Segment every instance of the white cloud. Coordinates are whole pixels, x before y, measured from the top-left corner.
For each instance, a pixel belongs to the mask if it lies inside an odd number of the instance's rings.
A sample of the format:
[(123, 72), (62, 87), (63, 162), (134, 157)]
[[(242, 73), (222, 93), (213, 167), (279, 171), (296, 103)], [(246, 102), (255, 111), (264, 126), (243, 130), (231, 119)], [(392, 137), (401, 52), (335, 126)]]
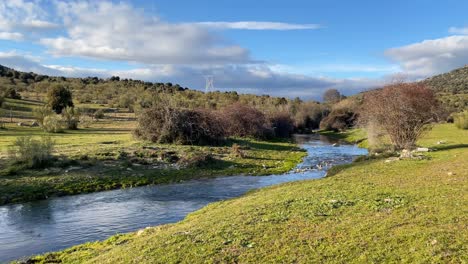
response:
[(449, 71), (456, 68), (464, 66), (468, 61), (468, 36), (456, 35), (437, 39), (427, 40), (409, 45), (390, 49), (385, 52), (386, 56), (387, 56), (399, 64), (404, 72), (410, 75), (418, 77), (426, 77), (432, 75)]
[(240, 21), (238, 22), (203, 22), (193, 23), (201, 26), (209, 28), (220, 29), (232, 29), (253, 30), (304, 30), (319, 29), (321, 25), (315, 24), (296, 24), (276, 22), (247, 21)]
[(456, 34), (464, 35), (468, 35), (468, 27), (462, 28), (455, 27), (451, 27), (449, 30), (449, 33)]
[(24, 38), (23, 34), (16, 32), (0, 32), (0, 39), (7, 40), (20, 41), (24, 39)]
[(57, 2), (58, 15), (62, 18), (68, 35), (52, 38), (44, 38), (39, 42), (47, 47), (52, 54), (60, 56), (81, 56), (111, 60), (132, 61), (150, 64), (187, 64), (210, 63), (246, 63), (251, 61), (248, 50), (236, 45), (228, 44), (219, 36), (200, 26), (193, 24), (173, 24), (162, 21), (156, 17), (147, 17), (142, 10), (137, 9), (126, 3), (115, 3), (104, 1), (95, 2), (82, 1), (78, 2)]
[(50, 15), (42, 7), (42, 1), (40, 0), (33, 1), (15, 0), (5, 0), (0, 2), (0, 29), (7, 31), (32, 30), (37, 30), (52, 29), (58, 27), (58, 25), (52, 22), (48, 21)]

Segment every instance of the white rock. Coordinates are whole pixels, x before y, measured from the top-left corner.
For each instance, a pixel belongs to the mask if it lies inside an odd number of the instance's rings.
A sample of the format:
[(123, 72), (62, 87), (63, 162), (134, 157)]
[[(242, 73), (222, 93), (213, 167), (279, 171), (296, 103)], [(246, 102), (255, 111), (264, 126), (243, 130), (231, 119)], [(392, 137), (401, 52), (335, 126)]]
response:
[(429, 148), (418, 148), (414, 151), (421, 152), (428, 152), (429, 150)]

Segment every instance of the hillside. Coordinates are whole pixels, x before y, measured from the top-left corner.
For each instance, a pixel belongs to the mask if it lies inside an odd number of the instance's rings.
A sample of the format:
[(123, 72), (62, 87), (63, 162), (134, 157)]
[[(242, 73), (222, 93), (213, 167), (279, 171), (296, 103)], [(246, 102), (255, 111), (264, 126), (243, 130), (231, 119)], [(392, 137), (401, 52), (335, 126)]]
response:
[(453, 111), (461, 111), (468, 108), (468, 66), (466, 66), (447, 73), (442, 74), (434, 76), (423, 81), (427, 85), (433, 89), (437, 94), (439, 99), (448, 107)]
[(468, 94), (468, 65), (461, 68), (453, 70), (453, 71), (431, 77), (425, 80), (424, 83), (431, 87), (434, 91), (442, 93), (461, 94)]

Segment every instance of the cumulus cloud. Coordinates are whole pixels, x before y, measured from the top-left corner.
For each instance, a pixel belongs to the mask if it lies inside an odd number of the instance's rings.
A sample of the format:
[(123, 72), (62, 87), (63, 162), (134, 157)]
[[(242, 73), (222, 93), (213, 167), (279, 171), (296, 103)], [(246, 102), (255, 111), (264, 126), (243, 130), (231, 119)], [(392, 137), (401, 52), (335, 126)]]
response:
[(132, 61), (153, 64), (184, 64), (207, 63), (246, 63), (252, 61), (247, 50), (237, 45), (227, 44), (225, 40), (202, 27), (195, 24), (173, 24), (165, 22), (156, 17), (147, 17), (142, 10), (137, 9), (126, 3), (115, 3), (104, 1), (95, 2), (81, 1), (79, 2), (57, 2), (58, 14), (63, 20), (67, 35), (51, 38), (44, 38), (39, 42), (47, 47), (52, 54), (63, 56), (81, 56), (111, 60)]
[(220, 29), (231, 29), (254, 30), (304, 30), (319, 29), (321, 25), (315, 24), (296, 24), (276, 22), (247, 21), (229, 22), (222, 22), (219, 21), (215, 22), (199, 22), (195, 24), (209, 28)]
[(42, 8), (41, 0), (34, 1), (14, 0), (6, 0), (0, 2), (0, 30), (9, 31), (45, 30), (50, 29), (57, 28), (59, 25), (48, 20), (50, 19), (50, 15)]
[(15, 51), (10, 51), (8, 52), (0, 52), (0, 64), (20, 71), (29, 72), (34, 72), (42, 74), (50, 75), (54, 75), (58, 76), (61, 75), (61, 71), (56, 70), (45, 66), (40, 63), (40, 59), (36, 57), (19, 53)]
[(456, 35), (443, 38), (428, 40), (400, 47), (389, 49), (385, 53), (388, 57), (399, 64), (404, 72), (410, 75), (418, 77), (426, 77), (432, 75), (449, 71), (456, 68), (464, 66), (468, 61), (468, 36), (460, 35)]

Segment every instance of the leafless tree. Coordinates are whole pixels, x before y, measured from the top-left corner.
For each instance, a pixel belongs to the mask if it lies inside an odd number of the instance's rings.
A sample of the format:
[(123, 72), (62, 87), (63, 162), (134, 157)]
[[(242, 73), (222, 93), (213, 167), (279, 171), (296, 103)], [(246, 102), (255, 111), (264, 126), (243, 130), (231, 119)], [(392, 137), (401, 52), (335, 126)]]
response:
[(361, 112), (361, 117), (367, 123), (372, 123), (382, 129), (389, 138), (393, 146), (397, 149), (410, 149), (414, 147), (417, 141), (424, 132), (430, 129), (431, 123), (437, 119), (437, 114), (438, 102), (435, 97), (433, 91), (420, 83), (398, 83), (384, 87), (384, 88), (369, 92), (365, 95), (364, 100), (363, 108)]

